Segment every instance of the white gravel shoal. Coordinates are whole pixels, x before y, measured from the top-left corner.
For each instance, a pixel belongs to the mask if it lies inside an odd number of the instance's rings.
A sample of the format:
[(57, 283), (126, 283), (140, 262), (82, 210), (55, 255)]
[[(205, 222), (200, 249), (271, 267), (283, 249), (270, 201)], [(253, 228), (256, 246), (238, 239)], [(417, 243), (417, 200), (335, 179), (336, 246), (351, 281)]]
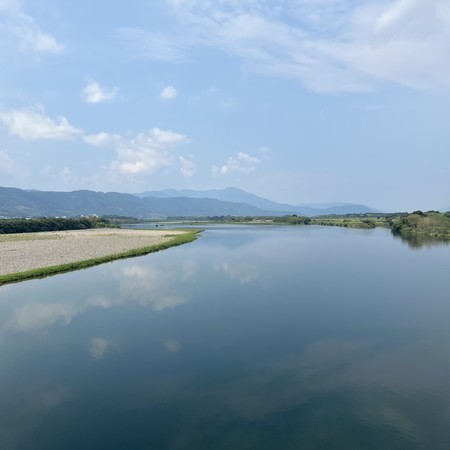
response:
[(134, 249), (147, 247), (170, 240), (171, 236), (182, 233), (182, 231), (170, 230), (161, 231), (157, 230), (94, 229), (84, 230), (0, 235), (0, 275), (23, 272), (28, 270), (47, 267), (118, 254)]

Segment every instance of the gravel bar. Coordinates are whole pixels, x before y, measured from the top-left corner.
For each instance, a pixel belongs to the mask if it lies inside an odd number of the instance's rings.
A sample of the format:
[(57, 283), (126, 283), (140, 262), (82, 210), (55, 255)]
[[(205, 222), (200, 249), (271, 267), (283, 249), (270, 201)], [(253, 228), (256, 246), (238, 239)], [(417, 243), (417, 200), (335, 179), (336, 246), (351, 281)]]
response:
[(173, 236), (184, 232), (177, 230), (139, 230), (109, 229), (98, 229), (15, 234), (0, 235), (0, 275), (23, 272), (25, 271), (81, 261), (123, 253), (131, 250), (148, 247), (168, 241)]

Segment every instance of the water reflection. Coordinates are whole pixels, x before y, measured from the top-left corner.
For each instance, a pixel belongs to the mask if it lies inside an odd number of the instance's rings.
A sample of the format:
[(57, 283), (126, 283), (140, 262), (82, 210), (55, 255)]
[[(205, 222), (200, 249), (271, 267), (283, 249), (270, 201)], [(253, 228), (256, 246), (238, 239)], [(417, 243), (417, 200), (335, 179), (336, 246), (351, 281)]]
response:
[[(255, 230), (260, 236), (236, 252), (231, 245), (216, 246), (213, 239), (234, 239), (229, 230), (212, 230), (192, 245), (63, 276), (16, 285), (0, 291), (0, 331), (4, 339), (0, 348), (0, 448), (7, 450), (143, 449), (154, 448), (189, 449), (263, 449), (388, 450), (443, 449), (450, 448), (450, 358), (448, 248), (434, 247), (426, 252), (414, 252), (396, 242), (385, 229), (362, 234), (355, 230), (312, 228), (306, 230), (285, 228), (274, 235), (272, 229)], [(254, 231), (238, 229), (236, 237)]]
[[(196, 263), (188, 259), (182, 266), (178, 273), (165, 267), (160, 267), (149, 262), (118, 265), (114, 267), (108, 275), (108, 288), (105, 293), (95, 293), (96, 287), (92, 286), (93, 293), (87, 296), (84, 291), (67, 293), (58, 301), (50, 296), (44, 299), (17, 300), (18, 306), (12, 305), (12, 308), (2, 314), (0, 320), (0, 336), (4, 336), (9, 332), (33, 332), (57, 325), (70, 325), (75, 318), (86, 313), (92, 309), (107, 309), (121, 306), (128, 303), (135, 303), (151, 308), (156, 311), (174, 308), (187, 302), (189, 297), (188, 289), (180, 287), (180, 281), (184, 284), (195, 278), (197, 271)], [(12, 286), (7, 286), (1, 289), (3, 294), (7, 294)], [(103, 287), (101, 278), (98, 283)]]
[(15, 332), (34, 331), (47, 327), (59, 322), (62, 322), (67, 325), (71, 323), (72, 320), (75, 316), (89, 307), (89, 303), (85, 304), (68, 303), (70, 304), (62, 303), (28, 303), (20, 307), (13, 309), (10, 319), (4, 323), (3, 328), (6, 332), (10, 330)]
[(178, 341), (174, 339), (169, 339), (164, 342), (164, 345), (167, 350), (168, 351), (172, 353), (176, 353), (180, 351), (181, 349), (181, 343)]
[(450, 242), (435, 238), (431, 237), (414, 235), (404, 236), (399, 234), (393, 233), (393, 236), (398, 239), (399, 239), (409, 247), (413, 249), (419, 249), (425, 247), (429, 248), (434, 247), (450, 246)]
[(161, 311), (167, 308), (173, 308), (186, 302), (187, 298), (186, 295), (175, 291), (172, 287), (175, 283), (175, 281), (173, 273), (159, 269), (154, 266), (144, 266), (134, 265), (123, 269), (117, 275), (120, 280), (119, 288), (120, 292), (119, 301), (124, 301), (135, 300), (144, 305), (150, 306), (157, 311)]
[(109, 352), (120, 349), (116, 342), (114, 342), (106, 339), (102, 337), (91, 338), (88, 348), (88, 352), (93, 358), (98, 359), (102, 359)]
[(222, 271), (228, 276), (231, 281), (238, 281), (242, 285), (246, 284), (259, 278), (260, 274), (259, 273), (256, 265), (249, 263), (239, 263), (228, 261), (216, 261), (214, 264), (214, 271)]

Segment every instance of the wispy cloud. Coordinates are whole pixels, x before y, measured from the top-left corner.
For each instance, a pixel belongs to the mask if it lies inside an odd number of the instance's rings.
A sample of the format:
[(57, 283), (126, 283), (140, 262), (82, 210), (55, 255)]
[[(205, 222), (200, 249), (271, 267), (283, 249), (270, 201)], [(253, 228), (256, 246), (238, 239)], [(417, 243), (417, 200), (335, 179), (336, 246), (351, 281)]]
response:
[(179, 158), (181, 165), (180, 171), (183, 176), (187, 177), (191, 177), (196, 173), (197, 167), (195, 163), (191, 160), (187, 159), (180, 155)]
[(178, 92), (177, 89), (172, 86), (169, 85), (169, 86), (164, 87), (160, 94), (160, 98), (164, 100), (170, 100), (174, 99), (178, 96)]
[(257, 166), (261, 161), (257, 158), (248, 154), (243, 152), (240, 152), (235, 155), (228, 157), (226, 163), (221, 166), (212, 165), (212, 173), (215, 175), (226, 175), (233, 172), (249, 173), (255, 171)]
[(64, 167), (58, 174), (60, 179), (63, 183), (68, 184), (72, 183), (75, 181), (77, 181), (76, 177), (74, 176), (72, 172), (68, 167)]
[(97, 147), (109, 147), (119, 145), (123, 140), (122, 136), (116, 134), (112, 134), (105, 132), (101, 132), (96, 134), (87, 134), (83, 136), (84, 141), (89, 145)]
[(111, 89), (101, 85), (95, 81), (89, 81), (83, 90), (83, 98), (85, 102), (90, 103), (100, 103), (112, 101), (116, 96), (118, 88), (117, 87), (111, 88)]
[(8, 175), (13, 174), (14, 170), (14, 163), (12, 159), (9, 154), (5, 151), (4, 150), (0, 150), (0, 173), (3, 173)]
[(53, 140), (69, 140), (82, 133), (82, 130), (72, 126), (64, 116), (59, 116), (53, 119), (46, 115), (44, 109), (40, 107), (15, 109), (7, 111), (0, 112), (0, 121), (7, 127), (10, 134), (28, 141), (44, 139)]
[(186, 40), (176, 36), (153, 32), (140, 29), (130, 28), (121, 28), (116, 30), (116, 35), (133, 54), (138, 57), (161, 61), (172, 62), (185, 62), (188, 58), (188, 51), (189, 45)]
[(165, 0), (177, 18), (183, 38), (182, 45), (178, 35), (161, 35), (143, 30), (127, 29), (125, 34), (133, 38), (134, 46), (151, 58), (179, 62), (197, 47), (215, 48), (242, 59), (249, 70), (269, 75), (297, 79), (308, 89), (319, 92), (361, 91), (374, 89), (379, 83), (389, 82), (419, 89), (438, 87), (450, 88), (450, 3), (446, 0), (366, 0), (356, 3), (349, 0), (241, 0), (225, 0), (218, 2), (198, 0)]
[(43, 31), (32, 17), (25, 12), (19, 0), (2, 0), (0, 3), (0, 41), (5, 48), (15, 48), (20, 51), (42, 54), (60, 54), (64, 52), (64, 45), (58, 42), (56, 38)]

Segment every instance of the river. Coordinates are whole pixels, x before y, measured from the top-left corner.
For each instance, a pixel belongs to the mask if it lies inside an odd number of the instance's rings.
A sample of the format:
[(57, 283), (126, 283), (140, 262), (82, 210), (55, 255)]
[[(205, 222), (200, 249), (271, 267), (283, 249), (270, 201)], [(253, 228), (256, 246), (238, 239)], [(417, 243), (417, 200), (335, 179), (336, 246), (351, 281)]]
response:
[(450, 449), (450, 245), (412, 248), (383, 229), (367, 230), (321, 227), (209, 226), (196, 242), (139, 258), (117, 261), (85, 270), (0, 287), (0, 446), (1, 450), (250, 449), (355, 450), (376, 449)]

